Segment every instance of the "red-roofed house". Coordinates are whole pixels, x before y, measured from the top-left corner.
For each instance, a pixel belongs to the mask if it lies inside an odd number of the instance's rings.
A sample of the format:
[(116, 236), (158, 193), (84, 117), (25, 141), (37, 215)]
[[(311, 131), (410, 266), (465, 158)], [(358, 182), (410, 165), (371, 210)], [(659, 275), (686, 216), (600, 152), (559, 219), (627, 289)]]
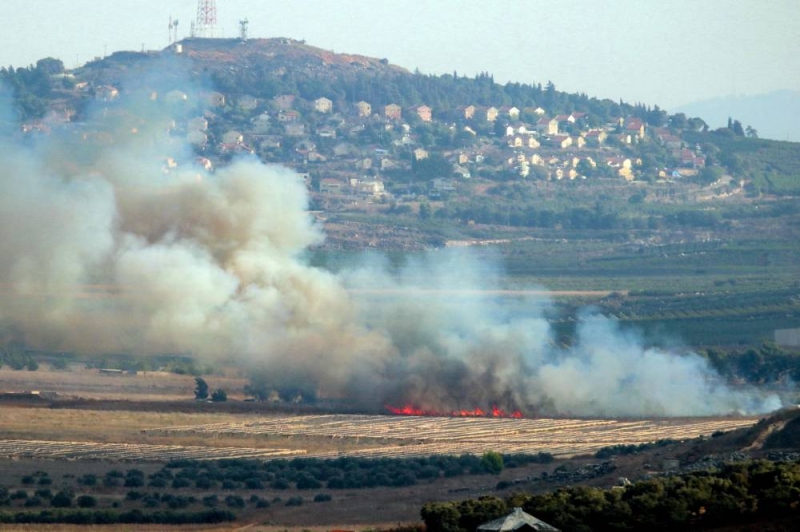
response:
[(606, 131), (602, 130), (592, 130), (586, 133), (585, 138), (587, 145), (594, 147), (598, 147), (603, 144), (607, 137)]
[(625, 131), (633, 136), (638, 139), (644, 138), (645, 130), (645, 125), (643, 121), (639, 118), (635, 117), (630, 117), (625, 119), (624, 128)]

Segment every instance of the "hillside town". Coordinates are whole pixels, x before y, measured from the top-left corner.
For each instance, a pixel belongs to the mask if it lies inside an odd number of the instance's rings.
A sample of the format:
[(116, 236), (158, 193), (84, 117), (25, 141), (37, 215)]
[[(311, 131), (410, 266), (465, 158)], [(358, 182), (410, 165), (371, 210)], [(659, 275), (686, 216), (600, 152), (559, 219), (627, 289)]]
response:
[[(153, 130), (163, 151), (164, 172), (169, 172), (187, 161), (181, 161), (176, 146), (191, 145), (198, 164), (209, 170), (240, 155), (255, 156), (266, 163), (281, 163), (302, 174), (310, 190), (325, 196), (350, 196), (401, 201), (425, 197), (434, 200), (445, 198), (467, 179), (482, 178), (497, 181), (530, 180), (564, 181), (594, 179), (674, 181), (695, 177), (706, 165), (706, 156), (699, 145), (690, 145), (681, 138), (684, 129), (704, 127), (701, 120), (669, 117), (664, 127), (651, 127), (640, 117), (627, 115), (603, 121), (585, 111), (559, 115), (544, 107), (484, 106), (469, 105), (437, 110), (423, 103), (404, 107), (395, 103), (381, 104), (367, 101), (337, 102), (323, 95), (309, 100), (290, 93), (267, 98), (213, 91), (187, 92), (177, 89), (162, 92), (145, 86), (131, 89), (109, 85), (95, 85), (66, 70), (56, 74), (70, 85), (73, 100), (87, 100), (93, 116), (112, 117), (121, 124), (132, 124), (132, 130), (144, 129), (134, 111), (142, 100), (167, 112)], [(100, 140), (116, 134), (91, 119), (76, 116), (76, 111), (65, 104), (61, 109), (54, 104), (43, 118), (23, 122), (21, 132), (27, 135), (47, 134), (70, 123), (77, 123), (85, 141)], [(658, 160), (648, 160), (647, 152), (660, 154)]]

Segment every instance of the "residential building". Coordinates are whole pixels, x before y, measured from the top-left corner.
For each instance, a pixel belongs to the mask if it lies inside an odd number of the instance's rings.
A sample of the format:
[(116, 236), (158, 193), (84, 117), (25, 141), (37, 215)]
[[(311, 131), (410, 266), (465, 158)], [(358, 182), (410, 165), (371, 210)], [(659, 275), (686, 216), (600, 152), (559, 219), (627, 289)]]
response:
[(490, 122), (494, 122), (498, 118), (499, 112), (496, 107), (491, 106), (489, 107), (481, 107), (476, 109), (476, 116), (478, 120)]
[(423, 122), (430, 122), (432, 119), (432, 109), (424, 104), (422, 105), (414, 106), (409, 109), (412, 113), (416, 114)]
[(387, 119), (396, 120), (400, 120), (402, 116), (402, 110), (400, 106), (395, 104), (389, 104), (384, 107), (384, 115)]
[(237, 104), (239, 108), (245, 111), (252, 111), (256, 109), (258, 105), (258, 101), (255, 97), (248, 95), (243, 95), (237, 100)]
[(537, 121), (536, 126), (537, 132), (544, 135), (558, 135), (558, 126), (559, 124), (557, 120), (553, 118), (542, 117)]
[(418, 148), (412, 151), (414, 159), (418, 161), (421, 160), (425, 159), (429, 157), (429, 152), (422, 148)]
[(224, 107), (226, 99), (224, 94), (219, 92), (213, 91), (207, 95), (206, 100), (209, 105), (213, 107)]
[(328, 113), (332, 112), (333, 107), (333, 103), (330, 99), (323, 97), (314, 100), (314, 106), (316, 111), (322, 113)]
[(106, 85), (96, 87), (95, 92), (95, 99), (99, 101), (104, 101), (106, 102), (114, 100), (119, 96), (119, 90), (112, 86)]
[(298, 112), (293, 110), (287, 110), (285, 111), (280, 111), (277, 116), (279, 122), (293, 122), (298, 120), (300, 116)]
[(223, 134), (222, 141), (223, 144), (229, 144), (244, 143), (244, 137), (242, 133), (236, 130), (232, 130)]
[(372, 112), (372, 108), (369, 102), (361, 101), (355, 104), (356, 110), (359, 117), (367, 117), (371, 116)]
[(591, 130), (585, 134), (585, 140), (587, 145), (591, 147), (599, 147), (603, 144), (606, 139), (608, 135), (604, 130)]
[(473, 118), (477, 108), (473, 105), (469, 105), (467, 106), (461, 106), (456, 109), (456, 118), (461, 119), (468, 120)]
[(207, 131), (208, 127), (208, 122), (205, 118), (201, 117), (196, 117), (188, 120), (187, 125), (187, 130), (192, 131)]
[(321, 193), (330, 194), (341, 194), (343, 190), (345, 185), (342, 181), (335, 179), (330, 178), (326, 178), (321, 180), (319, 185)]
[(510, 119), (515, 121), (519, 119), (520, 114), (520, 110), (516, 107), (512, 106), (502, 106), (499, 110), (499, 115)]

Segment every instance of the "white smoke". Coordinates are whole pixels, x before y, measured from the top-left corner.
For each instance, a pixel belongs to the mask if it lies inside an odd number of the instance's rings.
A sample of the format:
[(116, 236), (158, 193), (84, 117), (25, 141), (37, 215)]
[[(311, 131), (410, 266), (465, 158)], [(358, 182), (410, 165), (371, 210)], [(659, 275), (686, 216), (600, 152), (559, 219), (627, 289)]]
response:
[[(278, 383), (289, 383), (377, 408), (407, 403), (437, 411), (498, 407), (534, 413), (617, 416), (656, 415), (674, 416), (766, 411), (780, 405), (756, 390), (731, 389), (700, 356), (645, 349), (636, 337), (622, 333), (609, 319), (586, 315), (579, 328), (577, 344), (571, 349), (555, 348), (544, 312), (550, 303), (543, 297), (498, 295), (503, 275), (497, 264), (477, 259), (468, 252), (430, 252), (396, 271), (377, 260), (339, 274), (310, 266), (302, 257), (307, 248), (323, 241), (322, 232), (308, 215), (306, 187), (294, 172), (246, 157), (211, 173), (194, 164), (187, 147), (175, 142), (153, 142), (154, 126), (129, 110), (125, 118), (108, 118), (113, 142), (68, 131), (32, 148), (10, 140), (0, 148), (0, 322), (4, 337), (39, 349), (138, 353), (190, 352), (202, 357), (239, 360)], [(176, 152), (179, 167), (165, 173), (162, 159)], [(140, 125), (133, 133), (129, 121)]]

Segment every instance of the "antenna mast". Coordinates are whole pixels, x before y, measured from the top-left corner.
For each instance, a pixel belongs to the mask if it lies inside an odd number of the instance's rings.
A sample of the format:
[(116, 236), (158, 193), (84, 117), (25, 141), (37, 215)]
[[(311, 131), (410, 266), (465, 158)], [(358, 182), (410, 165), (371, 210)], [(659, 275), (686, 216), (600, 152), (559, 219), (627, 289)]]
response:
[(198, 0), (197, 15), (193, 30), (193, 36), (201, 38), (216, 38), (217, 11), (215, 0)]
[(242, 41), (246, 41), (248, 37), (248, 26), (249, 22), (247, 18), (239, 21), (239, 36)]
[(172, 44), (178, 41), (177, 33), (178, 27), (178, 19), (173, 20), (171, 16), (168, 27), (169, 33), (169, 44)]

